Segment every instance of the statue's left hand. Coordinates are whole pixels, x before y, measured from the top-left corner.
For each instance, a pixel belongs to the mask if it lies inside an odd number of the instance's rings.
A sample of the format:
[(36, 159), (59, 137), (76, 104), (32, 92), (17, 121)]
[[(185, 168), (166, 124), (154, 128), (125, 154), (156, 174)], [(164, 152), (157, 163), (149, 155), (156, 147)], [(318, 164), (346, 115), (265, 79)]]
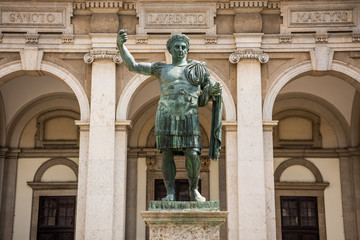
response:
[(217, 82), (212, 86), (210, 88), (210, 94), (213, 96), (217, 96), (221, 95), (222, 91), (222, 85), (218, 82)]

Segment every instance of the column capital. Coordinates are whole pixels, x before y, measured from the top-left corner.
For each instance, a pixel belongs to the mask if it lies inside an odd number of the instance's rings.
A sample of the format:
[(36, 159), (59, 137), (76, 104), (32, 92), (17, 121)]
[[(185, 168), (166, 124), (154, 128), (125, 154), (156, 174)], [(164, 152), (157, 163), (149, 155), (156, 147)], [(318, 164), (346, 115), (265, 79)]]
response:
[(6, 153), (9, 149), (10, 148), (0, 148), (0, 157), (5, 157)]
[(75, 120), (75, 125), (78, 126), (79, 126), (80, 132), (88, 132), (89, 130), (90, 122), (88, 121)]
[(235, 121), (222, 121), (222, 125), (224, 128), (226, 132), (236, 132), (237, 130), (237, 122)]
[(118, 51), (119, 50), (109, 49), (92, 49), (94, 50), (90, 50), (90, 52), (85, 54), (84, 57), (84, 61), (89, 64), (90, 64), (96, 59), (112, 59), (116, 64), (120, 64), (122, 61), (122, 59)]
[(6, 153), (6, 158), (11, 159), (11, 158), (16, 159), (19, 157), (19, 153), (21, 152), (21, 149), (9, 149)]
[(235, 50), (229, 57), (229, 61), (234, 64), (239, 62), (240, 60), (249, 59), (256, 59), (261, 63), (267, 63), (269, 59), (269, 58), (268, 54), (267, 54), (262, 51), (258, 49), (243, 49), (241, 50)]
[(272, 132), (274, 127), (277, 126), (279, 121), (278, 120), (274, 120), (272, 121), (263, 121), (263, 131), (266, 132)]
[(127, 131), (132, 129), (132, 124), (131, 120), (119, 120), (121, 121), (116, 121), (115, 124), (115, 130), (118, 131)]

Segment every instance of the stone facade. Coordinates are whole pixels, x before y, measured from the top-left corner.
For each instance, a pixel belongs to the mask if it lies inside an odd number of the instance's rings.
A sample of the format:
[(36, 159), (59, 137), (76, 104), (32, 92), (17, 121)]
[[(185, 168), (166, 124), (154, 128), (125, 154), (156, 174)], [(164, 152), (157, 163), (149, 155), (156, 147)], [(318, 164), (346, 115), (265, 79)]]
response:
[[(220, 162), (210, 162), (207, 156), (211, 109), (206, 107), (199, 110), (203, 148), (201, 173), (202, 189), (208, 200), (219, 201), (220, 210), (228, 211), (227, 222), (220, 227), (220, 239), (238, 240), (255, 239), (281, 240), (287, 230), (282, 223), (282, 197), (308, 197), (317, 200), (317, 239), (341, 240), (360, 238), (360, 76), (360, 2), (355, 0), (336, 1), (254, 0), (243, 1), (223, 0), (204, 1), (200, 0), (171, 1), (125, 0), (104, 1), (100, 0), (30, 1), (16, 1), (0, 2), (0, 239), (9, 240), (35, 239), (41, 228), (37, 222), (41, 196), (77, 196), (74, 239), (114, 239), (143, 240), (149, 236), (139, 212), (146, 210), (147, 202), (155, 198), (156, 180), (161, 178), (161, 157), (155, 148), (154, 127), (155, 113), (160, 92), (156, 79), (128, 72), (116, 50), (116, 31), (127, 28), (128, 36), (127, 46), (138, 62), (172, 62), (165, 45), (170, 34), (185, 33), (190, 37), (191, 44), (188, 58), (206, 62), (212, 79), (223, 84), (223, 144)], [(176, 161), (178, 169), (177, 179), (187, 179), (183, 160), (180, 156)]]

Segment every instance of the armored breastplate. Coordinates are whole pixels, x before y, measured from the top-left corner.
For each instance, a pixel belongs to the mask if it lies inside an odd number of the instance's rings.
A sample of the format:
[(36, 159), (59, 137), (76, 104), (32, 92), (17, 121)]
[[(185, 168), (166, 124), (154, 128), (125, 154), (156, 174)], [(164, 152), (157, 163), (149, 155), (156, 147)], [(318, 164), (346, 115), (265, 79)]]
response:
[(159, 106), (164, 106), (167, 111), (172, 115), (180, 116), (185, 115), (192, 113), (191, 109), (192, 110), (197, 108), (198, 104), (198, 99), (200, 92), (200, 87), (193, 85), (185, 79), (179, 79), (181, 80), (169, 81), (163, 81), (161, 84), (161, 98), (159, 102)]

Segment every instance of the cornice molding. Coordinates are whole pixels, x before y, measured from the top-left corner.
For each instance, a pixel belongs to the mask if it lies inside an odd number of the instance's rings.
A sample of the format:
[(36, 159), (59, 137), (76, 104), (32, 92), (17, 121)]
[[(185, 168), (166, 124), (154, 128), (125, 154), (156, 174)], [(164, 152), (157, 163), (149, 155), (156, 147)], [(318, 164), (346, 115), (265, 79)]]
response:
[(217, 9), (236, 9), (247, 8), (245, 9), (253, 8), (272, 9), (279, 9), (280, 7), (280, 1), (259, 0), (258, 0), (249, 0), (245, 1), (239, 1), (221, 2), (217, 3)]
[(122, 8), (123, 4), (123, 2), (121, 1), (103, 1), (97, 0), (99, 1), (93, 1), (79, 2), (75, 2), (73, 5), (74, 10), (84, 10), (94, 8)]
[(97, 1), (93, 1), (75, 2), (73, 5), (73, 9), (76, 10), (95, 10), (95, 12), (99, 10), (106, 10), (104, 11), (111, 10), (135, 10), (136, 8), (136, 3), (134, 2), (113, 1), (103, 1), (99, 0)]

